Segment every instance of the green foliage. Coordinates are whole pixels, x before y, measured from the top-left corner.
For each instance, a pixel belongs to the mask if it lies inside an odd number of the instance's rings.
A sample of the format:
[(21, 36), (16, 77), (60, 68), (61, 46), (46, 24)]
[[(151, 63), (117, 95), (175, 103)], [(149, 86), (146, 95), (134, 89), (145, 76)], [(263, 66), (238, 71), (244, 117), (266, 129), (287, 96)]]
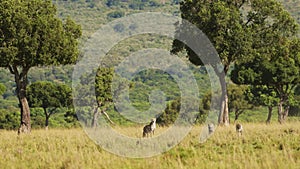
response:
[(79, 52), (77, 47), (78, 43), (77, 39), (81, 36), (81, 31), (80, 26), (76, 24), (70, 19), (68, 19), (63, 23), (58, 17), (55, 17), (57, 11), (55, 6), (49, 1), (38, 0), (30, 1), (15, 1), (3, 0), (0, 4), (0, 19), (2, 22), (0, 29), (1, 29), (1, 34), (0, 45), (1, 67), (15, 66), (19, 66), (25, 69), (36, 66), (53, 65), (74, 63), (77, 59)]
[(151, 91), (155, 90), (159, 90), (163, 92), (164, 92), (164, 96), (166, 97), (166, 101), (174, 100), (178, 97), (180, 96), (180, 90), (177, 83), (176, 82), (172, 77), (172, 76), (167, 73), (160, 70), (148, 70), (146, 71), (142, 71), (140, 72), (132, 79), (133, 83), (131, 87), (130, 88), (130, 97), (131, 101), (136, 102), (142, 101), (147, 102), (150, 100), (148, 98), (151, 93)]
[(16, 111), (18, 110), (14, 108), (15, 109), (0, 109), (0, 129), (14, 130), (18, 128), (19, 126), (20, 116), (20, 112)]
[(228, 87), (228, 98), (229, 102), (228, 107), (230, 112), (234, 112), (235, 114), (235, 120), (238, 120), (239, 117), (245, 110), (254, 108), (252, 107), (254, 106), (250, 104), (246, 98), (247, 97), (246, 93), (248, 88), (248, 86), (238, 85), (230, 84)]
[[(168, 1), (164, 4), (157, 0), (137, 1), (128, 0), (124, 1), (114, 0), (101, 1), (87, 0), (56, 0), (52, 2), (56, 5), (57, 11), (53, 16), (57, 15), (66, 22), (67, 17), (73, 17), (83, 28), (83, 42), (102, 25), (115, 18), (108, 17), (109, 14), (120, 13), (124, 12), (124, 16), (137, 11), (129, 8), (129, 4), (135, 4), (142, 3), (143, 10), (139, 12), (156, 11), (174, 14), (174, 13), (178, 14), (179, 2), (181, 1), (176, 0)], [(41, 68), (31, 68), (28, 75), (28, 79), (30, 83), (41, 80), (60, 82), (71, 84), (72, 67), (43, 67)], [(126, 56), (131, 52), (139, 50), (141, 47), (166, 47), (170, 42), (159, 38), (161, 42), (155, 44), (153, 39), (153, 35), (146, 36), (146, 35), (138, 40), (133, 38), (120, 42), (121, 46), (116, 46), (109, 55), (108, 60), (114, 60), (118, 56)], [(13, 112), (13, 107), (19, 107), (15, 95), (16, 84), (13, 83), (14, 77), (7, 73), (7, 70), (0, 68), (0, 83), (2, 83), (6, 86), (6, 90), (3, 95), (3, 99), (0, 97), (0, 107), (10, 112)], [(130, 99), (134, 102), (133, 106), (140, 110), (145, 110), (150, 106), (148, 100), (149, 86), (141, 83), (135, 83), (130, 90)], [(285, 6), (293, 15), (299, 21), (298, 7), (300, 2), (289, 0), (282, 1)], [(203, 83), (204, 80), (208, 82), (208, 78), (198, 73), (195, 75), (201, 93), (205, 93), (208, 89), (208, 85)], [(172, 90), (176, 91), (177, 90), (172, 81), (165, 83), (163, 79), (162, 84), (167, 84), (171, 87), (164, 87), (165, 94)], [(109, 112), (115, 119), (116, 122), (120, 117), (116, 112)], [(177, 92), (173, 92), (175, 93), (167, 94), (167, 98), (171, 100), (175, 97)], [(248, 6), (244, 6), (242, 12), (243, 14), (247, 14)], [(5, 17), (2, 13), (13, 7), (1, 11), (1, 21)], [(106, 5), (109, 2), (113, 2), (108, 9)], [(10, 2), (6, 0), (0, 3), (12, 3), (13, 1)], [(128, 121), (121, 119), (122, 123), (127, 123)], [(195, 13), (190, 8), (189, 12), (192, 14)], [(221, 3), (216, 4), (222, 9)], [(226, 20), (226, 16), (231, 17), (227, 15), (224, 15), (224, 21)], [(4, 61), (1, 55), (1, 64)], [(251, 119), (254, 121), (259, 120), (255, 118)], [(147, 44), (154, 43), (154, 45), (151, 46)], [(291, 108), (291, 114), (293, 111), (293, 105)], [(55, 114), (50, 121), (54, 120)], [(1, 29), (5, 25), (1, 24)], [(248, 54), (247, 58), (252, 58)], [(0, 38), (1, 43), (4, 40)], [(42, 116), (41, 121), (45, 118)], [(142, 98), (139, 102), (138, 98)], [(40, 113), (37, 117), (41, 117)], [(33, 119), (31, 123), (35, 123)], [(34, 23), (34, 20), (29, 21)], [(149, 85), (151, 80), (148, 80)], [(225, 47), (227, 44), (223, 43)], [(228, 10), (232, 11), (233, 9)]]
[(0, 95), (4, 95), (3, 94), (6, 90), (5, 84), (4, 86), (1, 82), (0, 84)]
[[(62, 109), (64, 107), (71, 107), (72, 105), (72, 92), (71, 88), (66, 85), (60, 84), (55, 84), (51, 82), (43, 81), (39, 81), (41, 82), (35, 82), (28, 86), (27, 90), (27, 94), (28, 100), (30, 107), (35, 108), (39, 108), (37, 107), (43, 108), (44, 114), (46, 119), (45, 124), (46, 128), (48, 125), (49, 120), (50, 116), (54, 114), (59, 112), (58, 108)], [(40, 121), (38, 116), (38, 118), (34, 119), (35, 123), (33, 123), (39, 125), (41, 124), (36, 121)], [(60, 119), (63, 121), (64, 117)]]
[[(181, 17), (186, 20), (198, 27), (209, 39), (214, 46), (217, 51), (224, 66), (225, 75), (228, 70), (230, 65), (234, 62), (239, 59), (243, 59), (249, 47), (249, 42), (251, 39), (246, 26), (243, 22), (243, 17), (241, 17), (240, 8), (243, 5), (244, 1), (240, 2), (234, 2), (230, 0), (223, 1), (219, 0), (208, 1), (204, 0), (195, 0), (191, 1), (183, 1), (180, 5)], [(187, 50), (188, 57), (190, 61), (196, 65), (200, 65), (203, 64), (198, 55), (187, 46), (177, 40), (174, 40), (172, 52), (176, 53), (184, 49)], [(177, 36), (182, 37), (183, 35), (189, 37), (184, 37), (188, 44), (193, 44), (193, 36), (199, 36), (191, 33), (185, 24), (177, 26)]]
[(63, 84), (56, 84), (51, 82), (43, 81), (39, 81), (41, 82), (36, 82), (29, 85), (27, 89), (27, 93), (29, 105), (32, 107), (51, 108), (53, 108), (68, 107), (72, 105), (72, 92), (71, 88)]
[[(198, 99), (186, 98), (181, 98), (179, 97), (169, 102), (168, 103), (166, 108), (162, 113), (157, 119), (157, 123), (163, 126), (169, 126), (173, 124), (178, 118), (182, 118), (181, 122), (192, 124), (193, 124), (196, 122), (200, 123), (199, 122), (199, 119), (196, 118), (199, 116), (199, 110), (200, 109), (196, 110), (193, 108), (198, 107), (199, 101), (198, 103)], [(186, 102), (183, 105), (182, 101)], [(180, 115), (178, 114), (181, 113)]]
[(257, 106), (269, 106), (273, 107), (277, 105), (278, 101), (277, 93), (271, 88), (267, 86), (257, 86), (251, 85), (253, 86), (250, 86), (247, 92), (247, 100), (253, 104)]
[(292, 116), (296, 116), (300, 117), (300, 86), (298, 85), (295, 90), (294, 92), (295, 94), (294, 98), (295, 102), (293, 106), (292, 104), (290, 110), (289, 115)]
[[(260, 85), (266, 85), (268, 89), (272, 89), (275, 92), (278, 99), (278, 120), (281, 124), (285, 119), (288, 113), (290, 105), (293, 105), (293, 90), (300, 82), (300, 42), (296, 32), (299, 30), (299, 26), (287, 11), (284, 10), (279, 2), (271, 0), (264, 0), (262, 1), (255, 1), (250, 5), (251, 9), (247, 14), (248, 19), (247, 23), (253, 33), (253, 42), (252, 47), (254, 48), (248, 51), (250, 56), (248, 59), (235, 64), (235, 68), (231, 74), (231, 78), (235, 83), (253, 85), (255, 86)], [(272, 101), (272, 95), (265, 99), (265, 101)]]
[(168, 104), (165, 110), (159, 118), (157, 118), (157, 123), (163, 126), (168, 126), (174, 123), (175, 121), (178, 117), (178, 116), (180, 109), (181, 105), (180, 100), (180, 98), (177, 99), (173, 101)]
[(112, 18), (120, 18), (124, 16), (126, 14), (122, 11), (114, 11), (109, 13), (108, 12), (107, 17)]
[(8, 68), (11, 74), (15, 76), (16, 92), (19, 102), (21, 115), (20, 126), (20, 132), (30, 132), (30, 111), (26, 96), (26, 88), (28, 81), (28, 73), (31, 68), (37, 66), (59, 65), (63, 65), (75, 63), (79, 54), (78, 45), (78, 39), (81, 35), (81, 27), (69, 18), (67, 18), (63, 23), (60, 18), (56, 17), (56, 7), (48, 0), (34, 0), (30, 1), (22, 0), (18, 1), (4, 0), (0, 2), (0, 18), (1, 22), (0, 29), (0, 67)]
[(99, 68), (97, 71), (96, 77), (95, 80), (95, 92), (97, 100), (99, 106), (105, 106), (105, 104), (112, 102), (112, 83), (114, 70), (111, 68)]

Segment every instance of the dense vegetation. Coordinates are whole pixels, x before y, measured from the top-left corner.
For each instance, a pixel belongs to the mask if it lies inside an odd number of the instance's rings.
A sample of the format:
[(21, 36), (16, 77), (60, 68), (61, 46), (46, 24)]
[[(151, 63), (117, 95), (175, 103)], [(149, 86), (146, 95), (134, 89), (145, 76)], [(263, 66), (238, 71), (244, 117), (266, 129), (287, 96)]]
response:
[[(179, 4), (180, 0), (171, 0), (167, 1), (155, 0), (128, 0), (124, 1), (114, 0), (107, 0), (103, 1), (93, 0), (56, 0), (52, 2), (57, 6), (57, 14), (61, 19), (65, 20), (69, 17), (82, 26), (83, 35), (80, 42), (80, 46), (83, 47), (86, 40), (90, 38), (92, 34), (104, 24), (115, 19), (134, 13), (139, 12), (156, 11), (169, 13), (175, 16), (180, 16)], [(169, 76), (169, 75), (159, 71), (144, 71), (139, 74), (133, 79), (130, 90), (130, 98), (134, 107), (140, 110), (146, 110), (149, 106), (149, 93), (154, 89), (159, 89), (164, 91), (168, 102), (168, 106), (159, 120), (163, 124), (172, 122), (172, 119), (176, 118), (176, 113), (169, 112), (177, 112), (178, 97), (180, 96), (177, 84)], [(16, 85), (14, 82), (14, 78), (7, 69), (0, 68), (0, 84), (4, 84), (5, 88), (0, 86), (0, 93), (2, 97), (0, 97), (0, 128), (11, 129), (15, 129), (19, 126), (20, 114), (16, 92)], [(118, 63), (121, 58), (127, 56), (131, 53), (144, 48), (159, 47), (170, 51), (172, 47), (172, 40), (165, 38), (155, 38), (152, 34), (139, 37), (133, 37), (123, 41), (112, 49), (107, 55), (108, 60), (114, 64)], [(72, 66), (62, 66), (34, 67), (29, 70), (28, 75), (28, 83), (30, 84), (39, 81), (49, 81), (58, 84), (62, 83), (71, 86), (72, 72)], [(76, 122), (76, 116), (72, 110), (65, 110), (61, 109), (60, 112), (53, 114), (49, 120), (49, 125), (53, 127), (62, 127), (79, 126)], [(251, 116), (248, 105), (238, 105), (242, 103), (234, 100), (242, 97), (233, 95), (241, 91), (233, 92), (234, 89), (228, 91), (234, 94), (228, 97), (233, 100), (229, 105), (230, 115), (233, 121), (235, 115), (239, 115), (242, 120), (249, 121), (247, 116)], [(209, 79), (204, 68), (200, 69), (192, 65), (186, 60), (195, 74), (201, 96), (204, 96), (209, 90)], [(46, 117), (41, 108), (31, 108), (32, 127), (44, 127)], [(288, 0), (284, 0), (283, 3), (286, 8), (299, 23), (299, 11), (295, 10), (299, 7), (299, 2)], [(268, 109), (260, 106), (269, 106), (265, 100), (264, 104), (259, 104), (252, 102), (250, 106), (253, 112), (258, 109), (263, 112), (256, 121), (263, 121), (267, 119)], [(131, 122), (123, 118), (115, 111), (113, 107), (108, 107), (107, 111), (113, 121), (118, 124), (132, 124)], [(299, 115), (299, 102), (295, 99), (299, 97), (299, 92), (295, 92), (295, 98), (291, 110), (291, 115)], [(205, 119), (205, 114), (206, 110), (209, 106), (202, 102), (200, 107), (201, 117), (198, 119)], [(93, 112), (89, 108), (86, 113)], [(248, 99), (250, 105), (251, 98)], [(172, 115), (164, 116), (171, 113)], [(173, 106), (175, 110), (171, 110)], [(245, 114), (244, 116), (239, 114)]]

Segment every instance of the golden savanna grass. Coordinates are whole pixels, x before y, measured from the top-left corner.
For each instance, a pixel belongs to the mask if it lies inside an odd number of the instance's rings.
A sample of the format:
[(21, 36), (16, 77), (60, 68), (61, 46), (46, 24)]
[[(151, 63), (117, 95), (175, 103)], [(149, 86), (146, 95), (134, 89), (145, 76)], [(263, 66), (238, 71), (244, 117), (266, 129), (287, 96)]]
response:
[[(263, 124), (243, 124), (244, 128), (244, 136), (238, 137), (232, 124), (230, 127), (218, 127), (215, 133), (204, 143), (199, 143), (199, 135), (202, 129), (200, 126), (194, 127), (184, 140), (171, 150), (155, 157), (140, 159), (136, 159), (121, 157), (108, 152), (102, 149), (91, 141), (82, 129), (51, 129), (47, 131), (43, 130), (33, 130), (31, 134), (18, 136), (15, 131), (0, 131), (0, 168), (18, 168), (22, 169), (29, 168), (40, 168), (44, 169), (51, 168), (64, 168), (77, 169), (75, 168), (118, 169), (155, 168), (159, 169), (180, 168), (184, 168), (188, 169), (195, 168), (199, 169), (206, 168), (228, 168), (233, 169), (237, 168), (248, 169), (262, 168), (266, 169), (287, 168), (300, 168), (300, 122), (293, 122), (282, 125), (276, 124), (267, 125)], [(118, 132), (134, 137), (140, 137), (142, 129), (139, 127), (117, 127)], [(165, 128), (157, 128), (157, 134), (166, 130)]]

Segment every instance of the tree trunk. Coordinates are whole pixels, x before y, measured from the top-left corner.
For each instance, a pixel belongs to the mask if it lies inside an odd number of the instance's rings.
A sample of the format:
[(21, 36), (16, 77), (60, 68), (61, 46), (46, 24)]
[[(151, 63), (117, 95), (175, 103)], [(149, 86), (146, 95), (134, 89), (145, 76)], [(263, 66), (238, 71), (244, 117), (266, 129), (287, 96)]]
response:
[(229, 117), (228, 102), (228, 98), (227, 91), (225, 91), (224, 100), (224, 104), (223, 119), (223, 123), (225, 126), (229, 126)]
[(97, 123), (99, 112), (98, 113), (99, 106), (95, 107), (93, 115), (92, 123), (91, 126), (92, 128), (96, 128), (97, 127)]
[(23, 69), (21, 73), (19, 75), (19, 72), (16, 66), (12, 66), (14, 67), (9, 67), (10, 72), (14, 74), (15, 78), (16, 86), (16, 91), (19, 102), (19, 103), (21, 114), (20, 128), (18, 130), (18, 134), (23, 133), (30, 133), (31, 129), (30, 118), (30, 111), (28, 102), (26, 96), (27, 77), (27, 73), (29, 69)]
[(286, 106), (288, 107), (285, 107), (283, 114), (283, 120), (285, 121), (287, 119), (289, 111), (290, 106)]
[(224, 73), (218, 73), (218, 76), (220, 81), (222, 93), (221, 94), (221, 110), (218, 121), (220, 125), (223, 125), (228, 126), (229, 124), (229, 117), (228, 102), (228, 98), (227, 91), (226, 87), (227, 87), (225, 79), (225, 77)]
[[(24, 94), (19, 94), (20, 96), (19, 100), (21, 111), (21, 125), (20, 123), (19, 133), (30, 133), (31, 129), (30, 118), (30, 111), (28, 103), (26, 97), (25, 98)], [(21, 93), (23, 93), (22, 91)]]
[(235, 123), (238, 119), (240, 114), (237, 110), (235, 114), (234, 125)]
[(284, 100), (282, 99), (281, 98), (278, 104), (278, 121), (280, 124), (284, 123), (283, 112), (283, 106)]
[(109, 115), (104, 111), (106, 110), (102, 110), (101, 113), (105, 115), (111, 124), (115, 124), (114, 123), (110, 118)]
[(42, 108), (44, 109), (44, 113), (46, 118), (45, 119), (45, 129), (48, 130), (49, 122), (50, 114), (47, 113), (47, 108)]
[(45, 130), (48, 130), (49, 122), (49, 116), (46, 116), (45, 125)]
[(268, 116), (266, 122), (266, 124), (270, 124), (270, 122), (271, 120), (273, 107), (272, 106), (268, 106)]

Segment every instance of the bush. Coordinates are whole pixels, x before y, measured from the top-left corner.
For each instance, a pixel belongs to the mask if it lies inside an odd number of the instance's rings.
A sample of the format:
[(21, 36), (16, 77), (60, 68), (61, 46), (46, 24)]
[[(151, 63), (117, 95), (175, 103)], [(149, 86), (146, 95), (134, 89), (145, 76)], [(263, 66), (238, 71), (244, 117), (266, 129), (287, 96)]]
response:
[(126, 14), (122, 11), (114, 11), (107, 14), (108, 19), (109, 18), (120, 18), (124, 16)]
[(0, 111), (0, 129), (13, 130), (17, 129), (19, 127), (20, 117), (20, 112), (19, 112), (16, 110), (12, 111), (12, 112), (2, 109)]

